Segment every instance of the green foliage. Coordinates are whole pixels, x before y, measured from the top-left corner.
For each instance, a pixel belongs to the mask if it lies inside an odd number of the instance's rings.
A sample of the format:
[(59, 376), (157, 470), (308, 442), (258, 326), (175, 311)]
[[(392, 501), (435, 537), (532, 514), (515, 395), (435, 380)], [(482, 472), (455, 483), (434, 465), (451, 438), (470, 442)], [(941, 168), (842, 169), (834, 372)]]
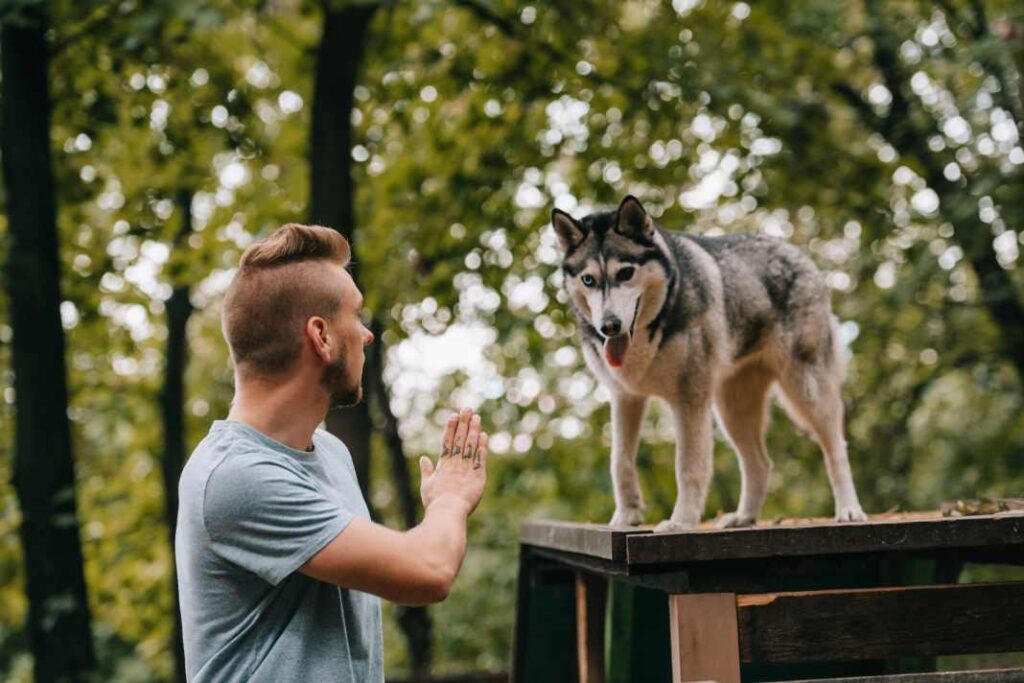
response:
[[(809, 251), (827, 275), (851, 348), (848, 431), (855, 478), (868, 511), (929, 508), (948, 498), (1020, 494), (1024, 481), (1022, 383), (1003, 346), (1011, 320), (994, 319), (970, 255), (978, 244), (991, 244), (1022, 301), (1019, 251), (1024, 227), (1024, 153), (1021, 149), (1020, 51), (1007, 36), (1020, 35), (1024, 14), (1015, 2), (954, 3), (956, 18), (925, 2), (623, 2), (385, 2), (373, 25), (353, 114), (357, 220), (355, 247), (368, 307), (385, 317), (389, 381), (410, 460), (434, 449), (446, 411), (463, 403), (481, 408), (494, 444), (488, 494), (471, 526), (471, 551), (451, 598), (434, 610), (438, 669), (504, 668), (512, 629), (518, 523), (531, 515), (604, 522), (611, 514), (606, 399), (582, 365), (560, 283), (555, 240), (546, 225), (553, 204), (579, 214), (633, 192), (667, 227), (705, 233), (760, 230), (786, 236)], [(194, 285), (187, 409), (190, 445), (228, 408), (231, 378), (216, 306), (241, 251), (256, 235), (306, 214), (309, 108), (319, 16), (302, 5), (192, 1), (181, 3), (54, 3), (53, 134), (60, 214), (73, 425), (90, 596), (106, 680), (160, 680), (171, 673), (171, 557), (163, 518), (158, 397), (165, 334), (163, 304), (174, 284)], [(768, 444), (777, 464), (765, 516), (830, 514), (831, 498), (818, 449), (776, 413)], [(14, 493), (5, 485), (0, 495), (0, 662), (16, 681), (27, 676), (20, 625), (24, 609)], [(651, 523), (669, 514), (674, 497), (672, 431), (664, 409), (652, 407), (638, 460)], [(0, 479), (8, 482), (14, 398), (6, 343), (0, 343)], [(735, 506), (740, 483), (733, 455), (719, 439), (709, 515)], [(399, 520), (385, 461), (376, 459), (372, 500), (392, 524)], [(385, 633), (388, 672), (405, 668), (404, 644), (390, 619)], [(180, 192), (191, 192), (195, 234), (180, 240)], [(901, 90), (882, 67), (891, 46)], [(898, 95), (911, 103), (906, 118), (896, 119)]]

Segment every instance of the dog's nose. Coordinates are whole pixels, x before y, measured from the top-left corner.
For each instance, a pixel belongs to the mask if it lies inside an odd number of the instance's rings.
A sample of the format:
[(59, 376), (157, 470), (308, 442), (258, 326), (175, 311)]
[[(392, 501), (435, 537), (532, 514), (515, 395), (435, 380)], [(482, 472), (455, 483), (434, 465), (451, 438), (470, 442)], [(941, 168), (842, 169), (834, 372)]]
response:
[(601, 333), (607, 337), (613, 337), (617, 335), (621, 332), (622, 326), (620, 319), (615, 316), (611, 315), (604, 318), (600, 329)]

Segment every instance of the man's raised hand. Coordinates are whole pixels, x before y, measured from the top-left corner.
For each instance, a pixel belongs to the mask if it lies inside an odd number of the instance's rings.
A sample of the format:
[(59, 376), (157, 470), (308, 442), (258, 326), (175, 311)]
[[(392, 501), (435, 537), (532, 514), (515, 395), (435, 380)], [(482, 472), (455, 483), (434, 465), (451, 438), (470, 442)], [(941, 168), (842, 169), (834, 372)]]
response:
[(486, 479), (487, 443), (488, 435), (481, 431), (481, 419), (471, 410), (465, 407), (460, 413), (452, 415), (448, 420), (441, 444), (440, 455), (436, 464), (426, 456), (420, 458), (421, 480), (421, 496), (425, 509), (443, 499), (465, 506), (467, 516), (474, 511), (482, 496)]

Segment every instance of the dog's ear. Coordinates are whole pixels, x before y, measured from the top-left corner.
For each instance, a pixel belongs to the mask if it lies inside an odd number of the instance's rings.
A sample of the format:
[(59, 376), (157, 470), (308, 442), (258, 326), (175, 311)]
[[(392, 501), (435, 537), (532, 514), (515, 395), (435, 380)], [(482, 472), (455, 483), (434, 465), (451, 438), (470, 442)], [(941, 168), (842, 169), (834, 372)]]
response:
[(581, 243), (586, 236), (586, 229), (568, 214), (556, 208), (552, 210), (551, 223), (558, 237), (564, 252), (569, 252)]
[(649, 239), (653, 237), (654, 231), (654, 224), (638, 199), (632, 195), (627, 195), (619, 205), (616, 218), (616, 231), (625, 236), (632, 239), (640, 238)]

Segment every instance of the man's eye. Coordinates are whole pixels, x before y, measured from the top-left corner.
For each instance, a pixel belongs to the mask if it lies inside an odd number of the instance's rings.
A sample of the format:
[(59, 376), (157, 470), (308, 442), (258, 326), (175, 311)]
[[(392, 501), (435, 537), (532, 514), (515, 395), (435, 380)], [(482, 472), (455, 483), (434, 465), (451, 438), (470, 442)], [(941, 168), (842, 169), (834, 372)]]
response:
[(593, 287), (595, 284), (595, 279), (592, 275), (588, 274), (584, 274), (581, 278), (581, 282), (587, 287)]
[(631, 267), (627, 267), (618, 271), (616, 278), (618, 282), (624, 282), (629, 281), (634, 276), (635, 268)]

